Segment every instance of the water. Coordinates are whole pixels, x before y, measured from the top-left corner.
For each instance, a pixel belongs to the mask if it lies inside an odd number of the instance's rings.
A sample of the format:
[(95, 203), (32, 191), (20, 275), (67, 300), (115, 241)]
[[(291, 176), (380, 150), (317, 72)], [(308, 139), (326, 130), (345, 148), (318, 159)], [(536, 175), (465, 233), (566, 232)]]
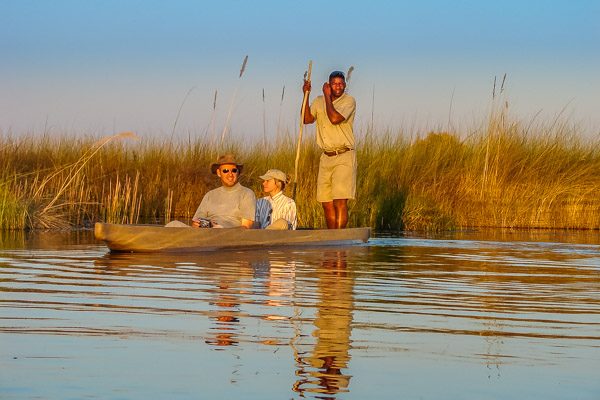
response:
[(85, 231), (75, 235), (43, 234), (30, 237), (2, 237), (0, 249), (0, 398), (5, 399), (364, 399), (368, 398), (439, 399), (600, 399), (600, 237), (597, 232), (584, 234), (546, 232), (537, 235), (512, 233), (456, 234), (439, 238), (378, 237), (366, 246), (252, 251), (182, 255), (110, 254)]

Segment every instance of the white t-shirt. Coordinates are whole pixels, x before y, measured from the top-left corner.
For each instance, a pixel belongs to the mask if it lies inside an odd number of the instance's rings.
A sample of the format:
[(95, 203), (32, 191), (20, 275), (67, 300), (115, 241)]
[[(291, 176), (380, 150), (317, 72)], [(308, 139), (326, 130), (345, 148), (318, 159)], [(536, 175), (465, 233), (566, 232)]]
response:
[(256, 198), (254, 192), (250, 189), (243, 186), (238, 182), (232, 187), (221, 186), (206, 193), (194, 215), (193, 220), (197, 221), (201, 218), (209, 219), (225, 228), (236, 227), (240, 227), (242, 223), (243, 218), (253, 222), (255, 215), (255, 210)]

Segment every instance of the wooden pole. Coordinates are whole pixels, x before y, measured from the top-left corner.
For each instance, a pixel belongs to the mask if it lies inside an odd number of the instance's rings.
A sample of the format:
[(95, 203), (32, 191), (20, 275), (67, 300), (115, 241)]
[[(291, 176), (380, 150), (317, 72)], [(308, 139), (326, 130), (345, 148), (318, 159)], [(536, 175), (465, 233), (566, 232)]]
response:
[[(294, 178), (292, 198), (295, 200), (296, 196), (298, 177), (298, 173), (300, 154), (302, 139), (304, 123), (304, 116), (306, 105), (307, 100), (309, 93), (305, 91), (303, 98), (301, 109), (300, 125), (297, 145), (296, 152), (295, 163)], [(308, 68), (306, 74), (305, 73), (306, 80), (310, 82), (311, 79), (312, 61), (311, 59), (308, 64)]]

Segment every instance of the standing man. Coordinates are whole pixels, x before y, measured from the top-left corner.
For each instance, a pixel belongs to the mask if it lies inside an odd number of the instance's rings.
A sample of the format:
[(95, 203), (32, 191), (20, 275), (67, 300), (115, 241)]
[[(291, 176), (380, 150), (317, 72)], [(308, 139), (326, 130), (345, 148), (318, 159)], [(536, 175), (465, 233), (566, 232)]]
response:
[(323, 95), (317, 97), (309, 107), (309, 94), (311, 90), (311, 81), (304, 80), (303, 90), (305, 99), (303, 121), (306, 125), (316, 122), (316, 134), (317, 144), (323, 151), (320, 157), (317, 185), (317, 201), (322, 203), (328, 229), (338, 229), (346, 227), (348, 220), (348, 199), (354, 199), (356, 188), (356, 166), (355, 141), (353, 127), (356, 105), (355, 98), (345, 93), (346, 85), (344, 73), (340, 71), (334, 71), (329, 75), (329, 79), (322, 87)]

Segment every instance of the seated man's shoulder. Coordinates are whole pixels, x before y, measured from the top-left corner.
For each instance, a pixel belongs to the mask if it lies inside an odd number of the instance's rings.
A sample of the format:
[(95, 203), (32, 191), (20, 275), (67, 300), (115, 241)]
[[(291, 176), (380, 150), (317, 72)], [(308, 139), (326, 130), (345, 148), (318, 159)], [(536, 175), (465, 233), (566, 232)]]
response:
[(241, 189), (242, 190), (247, 194), (251, 194), (252, 196), (252, 197), (256, 198), (256, 196), (253, 190), (247, 187), (243, 186), (240, 185)]
[(217, 190), (220, 188), (218, 188), (207, 191), (203, 196), (203, 199), (209, 199), (214, 196), (217, 195), (218, 195), (219, 191)]

